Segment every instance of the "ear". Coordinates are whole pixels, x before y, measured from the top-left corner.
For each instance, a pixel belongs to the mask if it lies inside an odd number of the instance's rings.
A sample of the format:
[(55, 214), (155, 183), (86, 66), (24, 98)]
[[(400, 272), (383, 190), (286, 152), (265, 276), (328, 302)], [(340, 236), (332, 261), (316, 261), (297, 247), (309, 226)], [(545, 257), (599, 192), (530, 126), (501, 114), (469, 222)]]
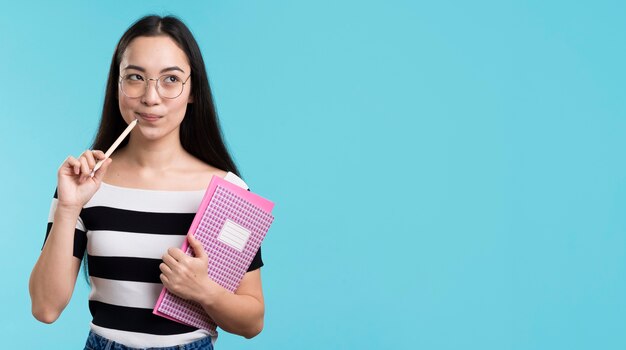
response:
[(188, 98), (188, 104), (194, 103), (193, 102), (193, 96), (191, 93)]

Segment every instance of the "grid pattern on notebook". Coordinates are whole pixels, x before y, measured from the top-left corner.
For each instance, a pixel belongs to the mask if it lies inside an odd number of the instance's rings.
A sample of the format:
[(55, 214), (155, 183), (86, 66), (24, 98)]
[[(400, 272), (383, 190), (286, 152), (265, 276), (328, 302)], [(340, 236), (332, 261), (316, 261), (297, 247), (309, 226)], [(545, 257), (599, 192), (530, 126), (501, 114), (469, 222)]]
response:
[[(251, 263), (274, 218), (271, 214), (266, 212), (255, 206), (226, 188), (218, 185), (207, 207), (202, 214), (202, 218), (194, 235), (203, 245), (209, 258), (209, 265), (208, 274), (213, 280), (232, 293), (236, 290), (241, 280)], [(216, 325), (210, 318), (199, 304), (192, 301), (185, 300), (167, 291), (158, 309), (158, 311), (180, 322), (208, 330), (212, 335), (216, 335)], [(218, 240), (218, 236), (227, 219), (252, 232), (242, 252)], [(185, 253), (191, 255), (192, 250), (189, 246)]]

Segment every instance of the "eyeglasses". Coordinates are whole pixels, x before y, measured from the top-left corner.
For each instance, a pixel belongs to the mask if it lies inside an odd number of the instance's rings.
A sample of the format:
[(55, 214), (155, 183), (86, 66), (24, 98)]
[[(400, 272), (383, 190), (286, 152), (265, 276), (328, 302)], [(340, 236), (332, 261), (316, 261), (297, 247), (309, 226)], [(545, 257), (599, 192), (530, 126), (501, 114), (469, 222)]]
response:
[(150, 80), (156, 81), (156, 89), (158, 94), (163, 98), (172, 99), (176, 98), (182, 94), (185, 85), (191, 76), (188, 77), (183, 81), (175, 75), (164, 75), (156, 79), (150, 78), (146, 78), (139, 74), (134, 73), (121, 76), (119, 81), (121, 89), (124, 95), (130, 98), (137, 98), (144, 95), (147, 90), (148, 86)]

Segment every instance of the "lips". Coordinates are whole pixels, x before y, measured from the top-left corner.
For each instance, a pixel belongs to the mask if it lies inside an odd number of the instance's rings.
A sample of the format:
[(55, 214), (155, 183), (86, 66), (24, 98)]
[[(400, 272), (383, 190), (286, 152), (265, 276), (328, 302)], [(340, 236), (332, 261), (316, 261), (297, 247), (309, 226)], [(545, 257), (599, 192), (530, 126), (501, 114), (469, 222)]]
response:
[(157, 115), (145, 113), (136, 113), (140, 118), (147, 121), (151, 121), (151, 122), (159, 120), (162, 117)]

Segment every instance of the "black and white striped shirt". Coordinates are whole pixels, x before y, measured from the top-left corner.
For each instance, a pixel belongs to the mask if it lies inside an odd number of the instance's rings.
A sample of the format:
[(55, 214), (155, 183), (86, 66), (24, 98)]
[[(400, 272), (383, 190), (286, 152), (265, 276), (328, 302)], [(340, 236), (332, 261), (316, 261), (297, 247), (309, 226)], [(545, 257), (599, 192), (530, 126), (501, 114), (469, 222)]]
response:
[[(102, 183), (99, 189), (81, 211), (75, 230), (73, 255), (81, 260), (86, 250), (91, 290), (88, 306), (93, 317), (91, 328), (95, 333), (130, 347), (164, 347), (187, 343), (208, 336), (208, 332), (181, 324), (152, 314), (152, 310), (163, 286), (159, 278), (161, 258), (169, 247), (181, 247), (205, 191), (162, 191), (125, 188)], [(51, 229), (57, 204), (57, 193), (55, 193), (50, 212), (46, 239)], [(247, 185), (236, 175), (229, 172), (224, 179), (247, 189)], [(260, 268), (263, 264), (259, 249), (248, 271)]]

